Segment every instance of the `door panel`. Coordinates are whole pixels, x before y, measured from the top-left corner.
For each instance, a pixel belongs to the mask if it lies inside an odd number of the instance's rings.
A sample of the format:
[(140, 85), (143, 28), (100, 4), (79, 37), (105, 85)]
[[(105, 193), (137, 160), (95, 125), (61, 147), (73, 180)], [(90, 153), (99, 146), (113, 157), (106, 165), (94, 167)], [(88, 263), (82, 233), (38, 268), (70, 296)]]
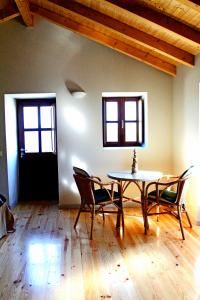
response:
[(56, 139), (55, 101), (55, 99), (42, 99), (32, 100), (17, 100), (18, 124), (18, 140), (19, 162), (19, 200), (58, 200), (58, 171), (57, 162)]

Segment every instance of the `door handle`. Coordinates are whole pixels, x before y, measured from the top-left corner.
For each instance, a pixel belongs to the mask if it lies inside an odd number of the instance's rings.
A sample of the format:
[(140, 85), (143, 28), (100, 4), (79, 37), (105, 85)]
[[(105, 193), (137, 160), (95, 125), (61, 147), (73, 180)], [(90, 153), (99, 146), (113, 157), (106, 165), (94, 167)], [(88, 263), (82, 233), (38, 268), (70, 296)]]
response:
[(20, 158), (23, 158), (25, 155), (25, 149), (24, 148), (20, 148)]

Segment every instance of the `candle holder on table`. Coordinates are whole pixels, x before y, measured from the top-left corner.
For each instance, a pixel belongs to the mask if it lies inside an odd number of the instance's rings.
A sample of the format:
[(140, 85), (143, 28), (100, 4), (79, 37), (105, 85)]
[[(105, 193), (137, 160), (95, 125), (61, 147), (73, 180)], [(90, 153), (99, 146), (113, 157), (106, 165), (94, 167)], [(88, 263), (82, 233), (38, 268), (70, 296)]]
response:
[(138, 164), (136, 155), (136, 151), (134, 148), (133, 153), (133, 157), (131, 169), (131, 174), (133, 174), (137, 172), (138, 170)]

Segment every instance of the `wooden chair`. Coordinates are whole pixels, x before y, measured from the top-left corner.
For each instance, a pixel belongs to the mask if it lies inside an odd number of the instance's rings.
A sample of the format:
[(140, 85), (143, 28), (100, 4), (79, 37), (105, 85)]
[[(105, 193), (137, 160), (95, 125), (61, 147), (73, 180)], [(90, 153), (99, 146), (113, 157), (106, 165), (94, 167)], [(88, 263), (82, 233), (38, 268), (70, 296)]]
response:
[[(90, 176), (87, 172), (77, 167), (73, 167), (74, 173), (73, 175), (80, 194), (81, 202), (79, 210), (75, 221), (74, 228), (76, 228), (79, 218), (81, 212), (89, 212), (91, 215), (91, 222), (90, 239), (92, 239), (93, 227), (94, 220), (95, 214), (99, 213), (103, 213), (103, 221), (104, 219), (104, 213), (115, 213), (122, 218), (122, 227), (124, 231), (124, 220), (123, 209), (121, 203), (121, 198), (119, 193), (114, 190), (115, 186), (118, 186), (118, 183), (113, 181), (112, 182), (104, 183), (98, 177), (94, 176)], [(106, 206), (111, 205), (112, 204), (118, 209), (114, 210), (112, 209), (106, 210), (103, 208)], [(100, 188), (95, 189), (96, 184)]]
[[(182, 222), (182, 213), (185, 213), (190, 226), (192, 226), (188, 213), (186, 209), (186, 201), (185, 197), (187, 182), (191, 175), (193, 166), (191, 166), (179, 176), (168, 176), (168, 180), (165, 182), (160, 181), (154, 182), (149, 183), (146, 188), (145, 215), (146, 221), (148, 216), (154, 215), (167, 214), (171, 214), (176, 217), (179, 221), (181, 231), (183, 240), (185, 239)], [(145, 234), (147, 232), (148, 226), (148, 222), (146, 222)], [(152, 209), (156, 207), (157, 208), (157, 212), (152, 212)], [(154, 190), (150, 191), (153, 186)]]

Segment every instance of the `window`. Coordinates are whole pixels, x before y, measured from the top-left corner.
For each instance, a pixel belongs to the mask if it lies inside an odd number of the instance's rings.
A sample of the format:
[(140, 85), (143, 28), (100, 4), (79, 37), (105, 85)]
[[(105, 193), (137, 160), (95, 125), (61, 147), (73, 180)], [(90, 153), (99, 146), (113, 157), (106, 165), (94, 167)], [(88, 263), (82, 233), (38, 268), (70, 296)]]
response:
[(145, 138), (144, 101), (142, 97), (103, 97), (103, 147), (120, 147), (139, 146), (143, 146), (145, 142)]
[(55, 136), (56, 132), (55, 123), (55, 107), (54, 100), (50, 101), (50, 98), (48, 101), (40, 101), (40, 104), (37, 100), (35, 101), (18, 101), (18, 109), (19, 131), (19, 137), (20, 149), (26, 153), (52, 153), (56, 152), (56, 141)]

